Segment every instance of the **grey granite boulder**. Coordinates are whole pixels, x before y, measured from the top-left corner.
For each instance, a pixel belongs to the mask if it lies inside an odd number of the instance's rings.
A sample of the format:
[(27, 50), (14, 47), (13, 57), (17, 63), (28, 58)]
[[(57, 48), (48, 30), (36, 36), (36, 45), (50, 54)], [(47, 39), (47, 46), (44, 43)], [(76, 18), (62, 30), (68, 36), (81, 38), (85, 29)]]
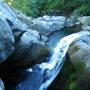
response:
[(38, 35), (37, 31), (33, 31), (31, 32), (24, 32), (18, 41), (19, 42), (16, 42), (15, 46), (15, 50), (11, 58), (11, 61), (9, 62), (13, 63), (14, 66), (21, 66), (25, 67), (30, 66), (34, 64), (42, 62), (40, 61), (45, 55), (47, 57), (49, 53), (49, 51), (48, 47), (44, 46), (44, 43), (38, 39), (41, 39), (39, 37), (39, 33)]
[(21, 21), (17, 19), (16, 14), (13, 9), (9, 7), (6, 3), (0, 3), (0, 16), (2, 16), (6, 19), (9, 24), (11, 28), (17, 28), (23, 30), (27, 27), (27, 25), (22, 23)]
[(90, 36), (85, 36), (83, 37), (82, 37), (78, 39), (74, 42), (72, 43), (68, 51), (69, 57), (70, 55), (70, 60), (74, 66), (77, 72), (77, 86), (78, 84), (77, 90), (89, 90), (90, 84)]
[(4, 61), (13, 53), (14, 47), (14, 38), (11, 30), (8, 24), (4, 18), (2, 17), (0, 17), (0, 63)]
[(60, 30), (63, 28), (64, 28), (65, 24), (65, 17), (63, 16), (42, 16), (44, 17), (40, 17), (33, 20), (33, 28), (40, 32), (41, 33), (45, 35), (48, 35), (55, 31)]

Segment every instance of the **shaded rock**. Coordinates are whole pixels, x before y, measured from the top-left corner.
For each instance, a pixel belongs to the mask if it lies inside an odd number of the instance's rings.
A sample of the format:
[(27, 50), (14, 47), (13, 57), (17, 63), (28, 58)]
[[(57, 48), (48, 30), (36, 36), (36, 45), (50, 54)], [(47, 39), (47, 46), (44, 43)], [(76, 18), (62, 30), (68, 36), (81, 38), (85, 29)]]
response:
[(5, 90), (4, 84), (2, 80), (0, 78), (0, 90)]
[(25, 67), (33, 65), (37, 63), (39, 63), (43, 61), (43, 59), (46, 60), (45, 58), (47, 57), (49, 53), (49, 49), (45, 46), (41, 45), (36, 37), (32, 35), (28, 32), (24, 33), (20, 39), (20, 40), (15, 47), (15, 51), (12, 57), (13, 61), (10, 61), (16, 66), (27, 66)]
[[(49, 50), (48, 47), (42, 45), (39, 45), (39, 44), (35, 43), (32, 45), (32, 51), (31, 51), (32, 52), (31, 55), (32, 55), (32, 58), (33, 60), (39, 60), (43, 58), (45, 59), (45, 57), (47, 57), (49, 55)], [(38, 61), (36, 61), (37, 63)], [(40, 61), (39, 61), (40, 62)], [(42, 62), (42, 61), (41, 62)]]
[(90, 36), (85, 36), (83, 37), (78, 39), (74, 42), (72, 43), (68, 51), (68, 53), (70, 57), (70, 59), (78, 73), (77, 80), (78, 87), (77, 90), (89, 90), (90, 88)]
[(62, 30), (60, 29), (64, 28), (65, 24), (64, 26), (65, 22), (65, 17), (63, 16), (50, 16), (52, 17), (48, 16), (42, 16), (44, 17), (40, 17), (38, 18), (33, 20), (33, 27), (32, 28), (36, 29), (36, 30), (45, 35), (48, 35), (54, 31), (58, 30)]
[(16, 66), (19, 66), (24, 67), (31, 66), (35, 64), (41, 63), (41, 62), (45, 61), (49, 54), (49, 49), (45, 46), (38, 44), (34, 43), (36, 44), (32, 44), (28, 47), (22, 49), (20, 53), (20, 51), (18, 52), (16, 51), (13, 57), (13, 62), (15, 63), (12, 63)]
[(0, 63), (4, 61), (13, 53), (14, 47), (14, 38), (11, 30), (8, 24), (4, 18), (0, 17)]

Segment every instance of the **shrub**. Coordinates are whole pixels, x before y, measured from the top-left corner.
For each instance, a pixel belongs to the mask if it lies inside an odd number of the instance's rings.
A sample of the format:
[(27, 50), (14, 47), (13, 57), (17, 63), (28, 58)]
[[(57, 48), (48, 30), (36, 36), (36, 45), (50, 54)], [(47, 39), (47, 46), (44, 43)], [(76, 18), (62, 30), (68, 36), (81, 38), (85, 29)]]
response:
[(82, 15), (90, 15), (90, 8), (89, 10), (90, 6), (90, 0), (5, 0), (7, 3), (12, 1), (12, 4), (11, 5), (15, 8), (20, 10), (26, 14), (27, 15), (36, 16), (34, 17), (40, 16), (46, 12), (48, 9), (48, 11), (53, 10), (60, 10), (62, 15), (69, 15), (73, 13), (73, 10), (75, 14)]
[(90, 6), (83, 6), (79, 7), (79, 8), (75, 10), (73, 14), (79, 16), (85, 16), (90, 15), (90, 7), (89, 9)]

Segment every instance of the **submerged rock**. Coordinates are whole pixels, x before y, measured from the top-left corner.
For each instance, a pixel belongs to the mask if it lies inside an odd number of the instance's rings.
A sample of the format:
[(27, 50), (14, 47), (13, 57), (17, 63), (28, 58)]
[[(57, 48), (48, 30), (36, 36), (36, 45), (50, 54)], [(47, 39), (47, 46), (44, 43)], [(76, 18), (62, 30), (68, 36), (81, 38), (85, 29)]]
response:
[(0, 16), (0, 63), (4, 61), (13, 53), (14, 49), (14, 38), (11, 30), (8, 24), (4, 18)]
[(45, 35), (48, 35), (53, 32), (57, 30), (62, 30), (60, 29), (64, 28), (65, 24), (65, 17), (63, 16), (44, 16), (33, 20), (33, 28), (40, 32), (41, 33)]

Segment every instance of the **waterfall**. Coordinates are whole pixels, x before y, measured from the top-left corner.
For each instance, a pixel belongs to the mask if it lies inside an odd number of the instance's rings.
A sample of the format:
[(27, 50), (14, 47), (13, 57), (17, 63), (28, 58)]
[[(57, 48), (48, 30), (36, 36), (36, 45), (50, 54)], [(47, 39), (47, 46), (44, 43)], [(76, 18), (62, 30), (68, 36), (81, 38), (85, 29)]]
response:
[[(47, 90), (47, 89), (56, 77), (60, 71), (65, 61), (65, 57), (68, 49), (71, 43), (76, 39), (83, 36), (90, 35), (90, 33), (87, 31), (83, 31), (81, 32), (75, 33), (70, 35), (63, 38), (59, 41), (54, 49), (52, 56), (49, 58), (49, 61), (41, 63), (42, 64), (38, 64), (27, 70), (29, 73), (30, 71), (30, 76), (28, 77), (30, 77), (29, 81), (26, 82), (29, 82), (29, 89), (27, 88), (21, 90)], [(20, 87), (23, 87), (23, 84), (21, 84)], [(28, 84), (27, 85), (28, 87)], [(26, 88), (26, 85), (25, 86)]]
[(70, 45), (74, 40), (78, 38), (86, 35), (90, 35), (90, 33), (87, 31), (83, 31), (81, 32), (75, 33), (71, 35), (65, 37), (60, 40), (54, 49), (53, 55), (51, 57), (49, 62), (43, 63), (39, 65), (42, 70), (43, 68), (44, 72), (46, 70), (45, 76), (46, 75), (45, 79), (46, 79), (44, 83), (41, 85), (39, 90), (43, 90), (47, 88), (52, 82), (56, 77), (60, 71), (65, 61), (65, 59), (64, 58)]

